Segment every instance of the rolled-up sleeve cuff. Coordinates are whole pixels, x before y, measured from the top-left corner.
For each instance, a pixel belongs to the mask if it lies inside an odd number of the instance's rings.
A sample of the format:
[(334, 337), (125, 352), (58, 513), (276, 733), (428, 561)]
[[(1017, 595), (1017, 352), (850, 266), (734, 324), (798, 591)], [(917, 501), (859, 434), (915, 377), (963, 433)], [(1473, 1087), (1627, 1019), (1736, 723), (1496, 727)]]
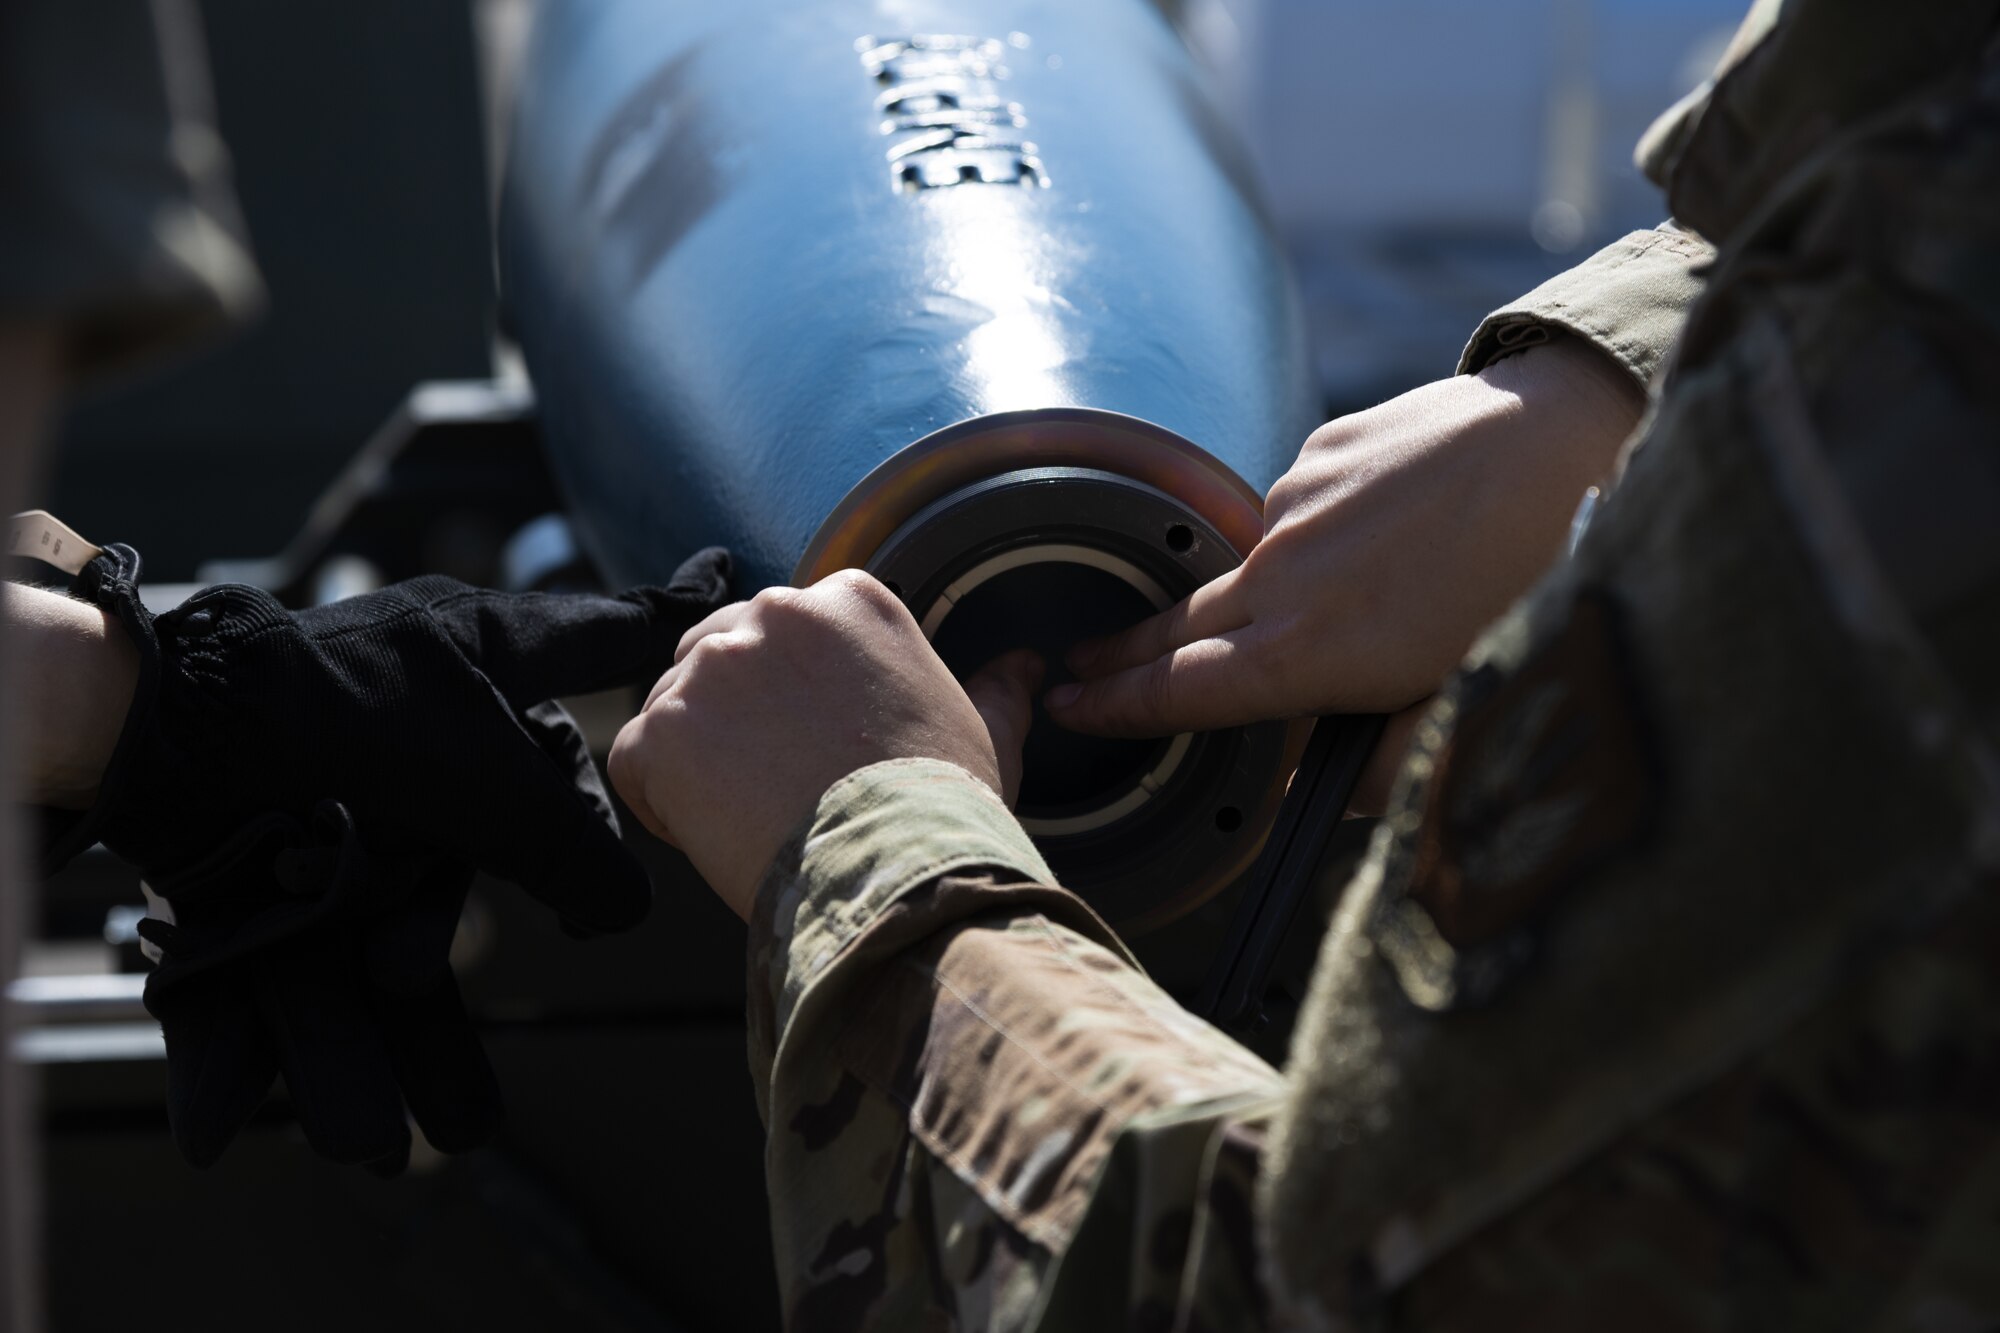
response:
[(1655, 229), (1630, 233), (1490, 315), (1481, 323), (1462, 354), (1458, 373), (1473, 374), (1506, 355), (1545, 342), (1560, 332), (1587, 340), (1632, 374), (1642, 389), (1651, 385), (1683, 327), (1688, 310), (1701, 293), (1705, 268), (1715, 255), (1712, 247), (1694, 234), (1667, 223)]

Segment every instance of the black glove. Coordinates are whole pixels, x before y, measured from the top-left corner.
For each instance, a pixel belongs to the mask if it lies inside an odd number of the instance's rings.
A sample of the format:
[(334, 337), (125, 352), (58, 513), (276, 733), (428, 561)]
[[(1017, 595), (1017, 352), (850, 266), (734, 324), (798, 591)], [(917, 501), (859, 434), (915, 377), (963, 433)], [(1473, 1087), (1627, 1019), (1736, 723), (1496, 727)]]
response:
[[(267, 1096), (274, 1077), (282, 1073), (306, 1141), (322, 1156), (393, 1175), (406, 1164), (410, 1145), (405, 1106), (435, 1148), (457, 1152), (484, 1142), (501, 1123), (500, 1092), (448, 967), (448, 949), (473, 872), (449, 861), (371, 856), (342, 806), (328, 801), (304, 827), (287, 815), (270, 815), (247, 827), (203, 866), (160, 885), (174, 905), (175, 923), (148, 918), (139, 931), (164, 954), (146, 987), (146, 1006), (161, 1022), (168, 1049), (170, 1123), (182, 1154), (197, 1167), (211, 1164)], [(268, 900), (260, 912), (240, 911), (247, 899)]]
[(155, 619), (137, 599), (138, 556), (116, 545), (85, 568), (73, 593), (117, 616), (140, 654), (139, 686), (95, 806), (57, 829), (44, 860), (56, 866), (97, 840), (133, 863), (174, 907), (176, 927), (152, 933), (169, 958), (148, 984), (148, 1002), (167, 1030), (174, 1134), (190, 1161), (213, 1161), (282, 1067), (314, 1147), (348, 1162), (394, 1158), (402, 1132), (396, 1086), (440, 1147), (471, 1146), (498, 1123), (492, 1079), (460, 1008), (444, 955), (473, 868), (523, 885), (579, 932), (626, 929), (644, 917), (651, 894), (644, 872), (619, 843), (615, 819), (573, 723), (547, 698), (648, 681), (665, 668), (683, 631), (727, 599), (728, 555), (712, 548), (687, 561), (666, 589), (637, 589), (611, 597), (494, 593), (433, 576), (296, 614), (252, 587), (218, 586)]

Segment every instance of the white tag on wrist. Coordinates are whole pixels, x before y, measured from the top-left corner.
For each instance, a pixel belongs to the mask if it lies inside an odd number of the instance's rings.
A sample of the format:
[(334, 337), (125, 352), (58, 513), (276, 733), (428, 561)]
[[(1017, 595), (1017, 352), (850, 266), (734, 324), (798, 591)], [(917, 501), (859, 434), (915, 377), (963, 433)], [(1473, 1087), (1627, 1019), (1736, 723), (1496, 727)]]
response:
[(79, 573), (85, 565), (102, 553), (100, 548), (84, 539), (81, 535), (45, 510), (32, 510), (12, 516), (9, 549), (10, 554), (37, 558), (71, 575)]
[[(177, 924), (175, 911), (171, 901), (155, 893), (145, 881), (141, 880), (139, 885), (147, 904), (147, 917), (165, 922), (169, 925)], [(142, 954), (156, 966), (163, 961), (163, 952), (158, 946), (142, 937), (140, 947)]]

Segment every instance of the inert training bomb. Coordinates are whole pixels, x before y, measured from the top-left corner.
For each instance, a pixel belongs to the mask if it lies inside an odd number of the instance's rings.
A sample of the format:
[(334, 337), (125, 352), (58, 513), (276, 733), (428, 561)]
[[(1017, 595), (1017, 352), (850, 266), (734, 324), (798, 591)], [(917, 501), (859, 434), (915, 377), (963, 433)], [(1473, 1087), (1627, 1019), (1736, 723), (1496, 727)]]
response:
[[(587, 545), (614, 580), (657, 579), (686, 547), (721, 542), (737, 552), (746, 590), (861, 565), (892, 585), (955, 669), (1024, 643), (1043, 649), (1055, 674), (1068, 641), (1131, 624), (1235, 565), (1261, 534), (1261, 499), (1315, 423), (1298, 303), (1231, 143), (1178, 36), (1146, 0), (876, 4), (847, 0), (740, 0), (724, 7), (605, 0), (542, 8), (523, 65), (500, 221), (504, 301), (536, 384), (548, 448)], [(1060, 876), (1128, 929), (1174, 916), (1226, 884), (1254, 855), (1285, 779), (1288, 730), (1278, 724), (1148, 742), (1083, 739), (1037, 719), (1019, 812)]]

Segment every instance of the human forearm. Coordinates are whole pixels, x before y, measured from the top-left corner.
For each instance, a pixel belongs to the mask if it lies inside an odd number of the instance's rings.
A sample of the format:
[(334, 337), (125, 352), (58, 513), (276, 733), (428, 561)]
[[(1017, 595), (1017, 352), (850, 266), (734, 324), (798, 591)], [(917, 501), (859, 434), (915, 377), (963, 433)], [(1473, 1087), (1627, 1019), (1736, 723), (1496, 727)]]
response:
[[(1191, 1290), (1218, 1327), (1255, 1327), (1250, 1200), (1259, 1144), (1236, 1131), (1282, 1104), (1284, 1084), (1272, 1070), (1180, 1009), (1168, 996), (1095, 942), (1038, 912), (964, 923), (858, 978), (840, 1012), (830, 1010), (780, 1067), (767, 1154), (782, 1298), (790, 1328), (837, 1326), (808, 1316), (833, 1305), (853, 1317), (837, 1327), (905, 1326), (908, 1312), (941, 1305), (954, 1327), (1002, 1330), (1130, 1327), (1142, 1310), (1171, 1311)], [(995, 878), (961, 877), (947, 889), (962, 894), (1006, 889)]]
[(44, 589), (10, 583), (4, 597), (5, 632), (13, 639), (15, 728), (21, 742), (18, 760), (19, 790), (27, 802), (69, 809), (86, 809), (92, 804), (124, 724), (136, 684), (139, 658), (121, 626), (97, 607)]
[[(1131, 1217), (1191, 1197), (1192, 1183), (1125, 1200), (1099, 1192), (1106, 1154), (1131, 1142), (1152, 1162), (1158, 1131), (1199, 1175), (1211, 1126), (1282, 1087), (1268, 1065), (1183, 1010), (1147, 978), (1102, 920), (1060, 886), (1006, 805), (1038, 671), (1032, 654), (1007, 653), (960, 685), (936, 656), (902, 602), (865, 575), (846, 572), (802, 590), (771, 590), (715, 613), (688, 632), (640, 716), (622, 731), (609, 765), (618, 788), (646, 826), (678, 843), (722, 899), (749, 921), (750, 1062), (768, 1142), (777, 1264), (791, 1328), (944, 1324), (997, 1329), (1025, 1327), (1084, 1214), (1103, 1219), (1092, 1234), (1137, 1237)], [(1127, 1243), (1127, 1263), (1165, 1252)]]
[[(1122, 952), (1115, 936), (1077, 898), (1062, 891), (1031, 841), (990, 788), (956, 765), (938, 760), (908, 758), (869, 765), (831, 785), (780, 851), (762, 879), (749, 914), (752, 1071), (762, 1101), (774, 1070), (799, 1048), (799, 1033), (811, 1030), (865, 960), (890, 957), (948, 930), (964, 916), (1006, 908), (1049, 913)], [(940, 896), (939, 885), (950, 878), (983, 875), (1013, 886), (1012, 890)]]
[[(951, 1300), (960, 1326), (1023, 1328), (1036, 1309), (1036, 1296), (1086, 1222), (1099, 1261), (1157, 1267), (1171, 1225), (1190, 1238), (1201, 1234), (1209, 1140), (1243, 1107), (1269, 1104), (1283, 1086), (1271, 1068), (1184, 1010), (1147, 978), (1081, 901), (1053, 886), (1039, 857), (985, 785), (944, 763), (879, 764), (837, 784), (765, 882), (752, 925), (752, 1065), (766, 1117), (783, 1297), (792, 1326), (810, 1326), (810, 1312), (837, 1305), (849, 1326), (905, 1321), (929, 1300)], [(1172, 1274), (1133, 1269), (1119, 1291), (1173, 1292)], [(1058, 1299), (1101, 1298), (1113, 1285), (1102, 1283)], [(949, 1293), (933, 1284), (937, 1271), (955, 1275)], [(1106, 1172), (1114, 1153), (1129, 1169)]]

